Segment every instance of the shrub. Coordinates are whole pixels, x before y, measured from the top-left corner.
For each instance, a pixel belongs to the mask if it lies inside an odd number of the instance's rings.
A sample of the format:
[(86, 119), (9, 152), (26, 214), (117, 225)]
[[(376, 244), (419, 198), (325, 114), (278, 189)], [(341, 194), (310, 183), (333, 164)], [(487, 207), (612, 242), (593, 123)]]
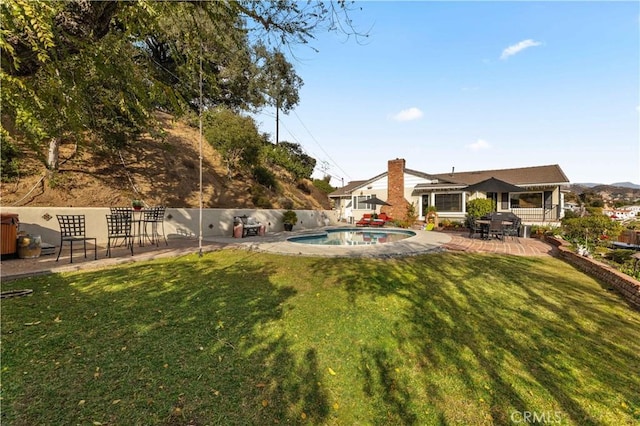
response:
[(252, 197), (252, 201), (255, 207), (260, 208), (268, 209), (272, 208), (272, 204), (270, 199), (264, 188), (260, 186), (254, 186), (251, 190)]
[(622, 232), (622, 225), (606, 216), (602, 215), (594, 215), (585, 217), (571, 218), (566, 218), (562, 220), (562, 233), (564, 238), (575, 243), (579, 243), (587, 245), (596, 245), (606, 243), (608, 244), (610, 240), (615, 239)]
[(567, 219), (580, 217), (578, 213), (572, 210), (565, 210), (564, 213), (564, 218)]
[(294, 205), (294, 203), (291, 199), (285, 198), (281, 200), (280, 199), (280, 204), (282, 207), (283, 208), (289, 210), (293, 209)]
[(418, 217), (414, 203), (411, 203), (407, 208), (406, 214), (404, 219), (399, 219), (394, 221), (394, 225), (404, 228), (410, 228), (416, 221)]
[(636, 252), (634, 250), (624, 249), (616, 249), (609, 252), (606, 257), (611, 260), (619, 264), (623, 264), (630, 260), (631, 260), (631, 256)]
[(335, 191), (336, 188), (332, 187), (330, 184), (329, 180), (325, 178), (326, 179), (314, 179), (313, 181), (313, 185), (318, 189), (323, 192), (323, 193), (328, 194), (334, 191)]
[(307, 182), (302, 181), (300, 182), (298, 182), (296, 186), (299, 190), (308, 195), (311, 193), (311, 190), (306, 183)]
[(496, 210), (495, 202), (491, 199), (486, 199), (476, 198), (478, 199), (471, 200), (466, 203), (466, 210), (468, 218), (479, 218), (492, 212)]
[(256, 208), (265, 209), (271, 209), (273, 206), (268, 196), (264, 194), (256, 194), (252, 199), (253, 204)]
[(258, 164), (259, 157), (264, 141), (258, 130), (256, 123), (252, 118), (237, 114), (229, 109), (219, 107), (207, 111), (203, 116), (204, 135), (206, 140), (220, 152), (229, 171), (237, 168), (242, 165), (251, 166)]
[(296, 212), (292, 210), (288, 210), (283, 213), (283, 223), (294, 225), (297, 224), (298, 219), (297, 216)]
[(299, 144), (284, 141), (274, 145), (270, 145), (264, 151), (267, 158), (271, 162), (282, 167), (293, 175), (295, 179), (300, 179), (305, 178), (310, 179), (316, 164), (316, 160), (303, 152)]
[(259, 184), (271, 189), (277, 189), (278, 183), (276, 178), (273, 172), (265, 167), (261, 166), (258, 166), (253, 169), (253, 174), (256, 180)]
[(2, 135), (3, 139), (1, 144), (0, 142), (0, 153), (1, 163), (0, 167), (1, 179), (4, 183), (20, 175), (19, 174), (19, 164), (18, 160), (19, 152), (15, 146), (9, 139), (8, 135), (4, 131)]

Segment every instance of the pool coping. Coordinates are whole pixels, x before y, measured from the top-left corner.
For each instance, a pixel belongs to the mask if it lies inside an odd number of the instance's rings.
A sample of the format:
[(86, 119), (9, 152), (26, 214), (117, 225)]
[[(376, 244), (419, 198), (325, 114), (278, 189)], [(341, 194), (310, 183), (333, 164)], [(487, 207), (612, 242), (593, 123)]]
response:
[[(272, 234), (267, 237), (252, 237), (241, 240), (235, 239), (232, 246), (253, 251), (276, 254), (304, 256), (339, 257), (390, 257), (414, 255), (437, 251), (444, 251), (443, 245), (451, 241), (451, 236), (447, 234), (417, 230), (409, 230), (402, 228), (391, 227), (385, 228), (377, 228), (373, 230), (379, 232), (385, 229), (392, 231), (413, 231), (415, 235), (396, 242), (380, 244), (347, 246), (304, 244), (287, 241), (292, 237), (319, 235), (329, 230), (355, 229), (351, 227), (330, 226), (306, 231), (280, 233)], [(229, 238), (207, 238), (207, 241), (230, 244)]]

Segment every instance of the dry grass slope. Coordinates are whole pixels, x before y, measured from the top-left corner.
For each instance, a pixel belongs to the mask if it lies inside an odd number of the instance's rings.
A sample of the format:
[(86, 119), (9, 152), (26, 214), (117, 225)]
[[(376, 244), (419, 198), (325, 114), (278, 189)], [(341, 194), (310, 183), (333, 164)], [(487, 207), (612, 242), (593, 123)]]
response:
[[(21, 158), (24, 174), (17, 182), (2, 184), (1, 193), (1, 203), (3, 207), (18, 206), (62, 206), (85, 207), (128, 206), (133, 198), (139, 198), (151, 205), (165, 205), (169, 207), (199, 207), (199, 137), (198, 130), (166, 114), (157, 114), (163, 129), (163, 136), (147, 135), (141, 142), (118, 153), (97, 152), (86, 146), (75, 147), (72, 143), (61, 146), (61, 159), (69, 158), (60, 166), (60, 172), (49, 178), (42, 163), (33, 157)], [(203, 145), (203, 203), (205, 208), (253, 208), (252, 191), (258, 189), (271, 201), (273, 208), (283, 208), (290, 199), (295, 208), (322, 209), (329, 207), (327, 197), (316, 189), (309, 180), (297, 185), (286, 171), (276, 171), (282, 189), (278, 193), (259, 186), (249, 173), (239, 173), (229, 178), (218, 152), (205, 141)]]

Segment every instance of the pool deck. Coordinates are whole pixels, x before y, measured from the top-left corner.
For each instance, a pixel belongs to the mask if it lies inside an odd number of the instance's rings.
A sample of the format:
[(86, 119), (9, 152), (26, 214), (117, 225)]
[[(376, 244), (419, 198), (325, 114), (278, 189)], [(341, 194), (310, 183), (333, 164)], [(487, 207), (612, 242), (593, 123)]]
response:
[[(260, 252), (298, 256), (351, 257), (371, 257), (386, 258), (447, 251), (477, 253), (491, 253), (528, 256), (547, 256), (553, 253), (554, 247), (538, 239), (528, 238), (507, 239), (507, 241), (470, 239), (466, 233), (460, 233), (425, 231), (416, 231), (416, 236), (390, 244), (384, 244), (357, 246), (327, 246), (295, 243), (286, 241), (287, 237), (317, 234), (317, 230), (309, 231), (271, 233), (263, 237), (256, 236), (239, 239), (228, 237), (216, 237), (206, 238), (202, 244), (202, 252), (208, 252), (231, 248)], [(192, 238), (171, 238), (167, 247), (162, 242), (159, 246), (149, 245), (143, 247), (135, 246), (133, 257), (125, 247), (112, 248), (112, 258), (105, 257), (106, 248), (98, 246), (98, 260), (93, 260), (93, 250), (89, 251), (86, 260), (80, 251), (74, 251), (74, 263), (69, 263), (68, 244), (63, 250), (59, 262), (55, 261), (57, 254), (41, 256), (35, 259), (3, 259), (0, 265), (0, 279), (3, 281), (43, 274), (106, 268), (125, 263), (199, 253), (199, 240)]]

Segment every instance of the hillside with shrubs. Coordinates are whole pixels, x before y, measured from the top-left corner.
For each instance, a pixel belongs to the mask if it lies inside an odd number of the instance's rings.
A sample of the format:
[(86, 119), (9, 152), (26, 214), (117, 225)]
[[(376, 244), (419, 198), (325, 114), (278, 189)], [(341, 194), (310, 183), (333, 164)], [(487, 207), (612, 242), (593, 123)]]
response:
[[(120, 147), (116, 147), (97, 142), (89, 136), (79, 141), (64, 140), (60, 148), (60, 166), (58, 171), (52, 172), (45, 167), (43, 159), (46, 153), (35, 149), (25, 141), (16, 141), (11, 145), (3, 143), (1, 196), (3, 207), (20, 206), (62, 206), (85, 207), (126, 206), (134, 199), (140, 199), (149, 205), (164, 205), (170, 207), (199, 207), (200, 154), (200, 136), (197, 117), (179, 119), (159, 111), (155, 114), (156, 130)], [(253, 122), (236, 115), (229, 119), (225, 110), (206, 115), (202, 144), (202, 173), (203, 204), (205, 208), (264, 208), (329, 209), (327, 194), (333, 190), (327, 180), (310, 179), (316, 160), (305, 154), (299, 145), (285, 142), (276, 145), (268, 141), (266, 135), (260, 135)], [(221, 116), (228, 119), (224, 125)], [(222, 143), (231, 140), (235, 143)]]

